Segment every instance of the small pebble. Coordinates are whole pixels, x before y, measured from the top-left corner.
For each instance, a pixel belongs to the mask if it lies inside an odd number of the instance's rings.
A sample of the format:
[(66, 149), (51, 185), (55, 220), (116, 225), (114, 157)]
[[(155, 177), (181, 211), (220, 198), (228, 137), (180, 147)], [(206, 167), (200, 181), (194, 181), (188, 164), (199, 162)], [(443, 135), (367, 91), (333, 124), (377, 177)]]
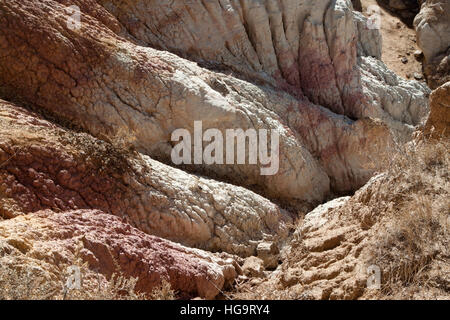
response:
[(423, 52), (421, 50), (418, 50), (414, 51), (414, 57), (418, 60), (422, 59), (423, 55)]
[(423, 78), (422, 74), (421, 74), (417, 72), (415, 73), (414, 74), (414, 78), (417, 80), (422, 80)]
[(404, 64), (408, 63), (408, 59), (406, 57), (402, 57), (401, 60), (402, 63)]

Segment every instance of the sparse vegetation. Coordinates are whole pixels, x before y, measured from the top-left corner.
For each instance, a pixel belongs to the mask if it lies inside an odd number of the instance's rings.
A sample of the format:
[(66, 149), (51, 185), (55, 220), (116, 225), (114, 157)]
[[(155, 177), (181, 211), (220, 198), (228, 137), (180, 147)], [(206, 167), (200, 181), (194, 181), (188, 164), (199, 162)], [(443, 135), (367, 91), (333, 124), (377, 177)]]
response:
[(383, 192), (389, 193), (392, 200), (392, 206), (385, 217), (386, 227), (381, 229), (373, 254), (375, 263), (380, 266), (383, 271), (382, 292), (385, 297), (404, 298), (411, 298), (414, 293), (425, 294), (426, 290), (435, 295), (450, 295), (450, 281), (449, 277), (450, 265), (450, 182), (449, 175), (450, 161), (448, 151), (450, 146), (448, 140), (430, 141), (420, 138), (417, 143), (405, 147), (397, 153), (388, 171), (390, 182)]
[(85, 133), (66, 132), (62, 131), (59, 138), (62, 143), (77, 146), (81, 149), (77, 150), (77, 154), (80, 158), (79, 160), (81, 163), (92, 164), (98, 173), (106, 173), (110, 172), (123, 173), (129, 171), (129, 164), (128, 159), (131, 155), (129, 150), (119, 148), (110, 143), (101, 140), (95, 139), (91, 136)]
[[(419, 135), (416, 140), (387, 154), (384, 173), (372, 187), (355, 196), (344, 205), (329, 212), (326, 220), (330, 220), (323, 228), (306, 235), (308, 241), (314, 240), (318, 243), (331, 235), (336, 229), (349, 228), (341, 243), (336, 241), (336, 247), (311, 253), (305, 245), (305, 235), (292, 241), (290, 251), (278, 275), (267, 279), (251, 279), (238, 284), (237, 289), (230, 294), (239, 299), (313, 299), (328, 298), (331, 292), (347, 279), (350, 284), (357, 279), (359, 272), (349, 267), (363, 268), (367, 265), (377, 265), (381, 271), (381, 290), (366, 290), (366, 280), (352, 286), (342, 286), (343, 296), (362, 299), (447, 299), (450, 295), (450, 183), (449, 175), (450, 161), (449, 152), (450, 144), (448, 140), (431, 140)], [(351, 251), (350, 247), (357, 248), (360, 243), (364, 243), (360, 250)], [(296, 228), (301, 230), (304, 221), (299, 220)], [(305, 278), (304, 273), (308, 273), (310, 278)], [(342, 255), (343, 250), (348, 253)]]
[(128, 278), (124, 276), (119, 272), (113, 274), (108, 281), (104, 275), (93, 272), (89, 267), (88, 263), (84, 262), (79, 255), (83, 245), (76, 248), (74, 266), (78, 266), (81, 276), (80, 288), (68, 288), (67, 281), (70, 275), (69, 270), (67, 265), (61, 266), (56, 266), (59, 272), (53, 272), (49, 278), (49, 273), (44, 271), (45, 266), (24, 264), (14, 265), (4, 264), (0, 270), (0, 300), (171, 300), (175, 299), (175, 292), (171, 289), (171, 285), (166, 279), (162, 279), (161, 284), (153, 289), (150, 294), (145, 294), (136, 290), (137, 278)]

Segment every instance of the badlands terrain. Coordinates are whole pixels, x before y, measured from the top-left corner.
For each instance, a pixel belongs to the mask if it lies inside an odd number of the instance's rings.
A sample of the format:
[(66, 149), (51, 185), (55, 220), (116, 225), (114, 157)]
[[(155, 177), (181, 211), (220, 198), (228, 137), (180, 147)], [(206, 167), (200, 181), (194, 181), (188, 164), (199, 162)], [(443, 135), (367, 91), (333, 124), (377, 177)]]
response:
[[(450, 0), (170, 0), (0, 0), (0, 299), (450, 299), (450, 179), (449, 175), (450, 81)], [(173, 133), (180, 128), (195, 137), (196, 124), (223, 136), (230, 129), (273, 133), (269, 150), (278, 156), (275, 174), (262, 174), (268, 167), (263, 161), (250, 162), (192, 161), (179, 164), (173, 161)], [(243, 155), (250, 160), (250, 141)], [(196, 153), (195, 138), (188, 144)]]

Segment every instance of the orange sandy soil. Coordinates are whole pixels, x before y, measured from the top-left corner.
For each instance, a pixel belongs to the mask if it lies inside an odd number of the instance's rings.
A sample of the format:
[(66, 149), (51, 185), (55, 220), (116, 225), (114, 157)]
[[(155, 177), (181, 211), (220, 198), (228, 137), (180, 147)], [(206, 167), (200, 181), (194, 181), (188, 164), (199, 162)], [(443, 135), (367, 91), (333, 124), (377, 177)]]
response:
[[(414, 28), (410, 28), (399, 19), (381, 7), (381, 17), (382, 19), (381, 30), (383, 41), (382, 59), (390, 69), (400, 76), (406, 79), (414, 79), (414, 74), (417, 73), (423, 76), (422, 71), (422, 63), (414, 58), (414, 53), (416, 50), (420, 50), (416, 43), (416, 36)], [(363, 13), (366, 14), (368, 6), (377, 4), (377, 0), (362, 0)], [(401, 62), (403, 57), (407, 59), (406, 63)]]

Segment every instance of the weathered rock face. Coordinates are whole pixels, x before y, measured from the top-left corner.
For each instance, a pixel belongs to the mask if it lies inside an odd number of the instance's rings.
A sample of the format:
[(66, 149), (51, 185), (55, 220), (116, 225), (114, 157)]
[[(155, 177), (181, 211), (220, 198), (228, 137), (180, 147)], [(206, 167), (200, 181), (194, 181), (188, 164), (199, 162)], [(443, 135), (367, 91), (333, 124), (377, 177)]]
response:
[[(37, 55), (34, 46), (29, 46), (25, 53), (27, 61), (37, 65), (28, 65), (24, 72), (28, 73), (28, 68), (45, 68), (42, 79), (34, 77), (35, 70), (29, 74), (30, 83), (6, 80), (6, 74), (12, 71), (6, 64), (8, 59), (2, 61), (4, 83), (17, 94), (35, 102), (39, 106), (75, 121), (95, 135), (114, 135), (120, 127), (127, 127), (136, 140), (136, 144), (139, 150), (159, 159), (169, 161), (171, 148), (170, 135), (177, 128), (192, 128), (195, 120), (203, 120), (203, 129), (214, 128), (238, 128), (247, 129), (272, 128), (280, 133), (280, 174), (273, 176), (261, 176), (259, 166), (206, 166), (205, 170), (214, 171), (219, 178), (227, 178), (238, 184), (253, 185), (272, 197), (308, 201), (318, 201), (329, 192), (329, 180), (319, 165), (289, 130), (278, 121), (278, 116), (263, 107), (257, 111), (254, 103), (245, 104), (227, 100), (222, 94), (211, 88), (216, 82), (213, 75), (190, 63), (175, 56), (148, 48), (138, 47), (118, 37), (105, 27), (99, 28), (95, 19), (90, 16), (85, 23), (86, 33), (69, 35), (87, 52), (74, 51), (71, 45), (58, 36), (68, 31), (55, 20), (46, 22), (48, 27), (41, 30), (57, 40), (49, 44), (40, 41), (35, 44), (43, 47), (55, 46), (59, 49), (51, 54), (55, 61), (48, 62), (45, 54)], [(64, 7), (53, 1), (36, 4), (31, 1), (18, 4), (8, 3), (2, 13), (28, 8), (37, 10), (44, 21), (48, 20), (44, 6), (53, 12), (55, 17), (64, 12)], [(19, 19), (13, 23), (19, 24), (16, 30), (34, 29), (42, 24), (41, 19)], [(20, 35), (14, 36), (12, 31), (4, 34), (10, 45), (17, 41), (21, 42)], [(14, 19), (15, 15), (8, 16), (4, 20)], [(7, 51), (14, 50), (14, 46), (7, 46)]]
[(450, 1), (446, 0), (423, 1), (420, 13), (415, 17), (414, 24), (417, 34), (417, 42), (424, 54), (425, 59), (424, 64), (424, 71), (429, 85), (433, 90), (450, 80)]
[(15, 105), (0, 100), (0, 195), (0, 215), (7, 218), (47, 209), (63, 211), (77, 209), (95, 209), (127, 219), (132, 225), (147, 233), (163, 237), (187, 245), (215, 251), (225, 251), (244, 256), (255, 255), (258, 243), (265, 241), (282, 241), (289, 235), (286, 223), (290, 221), (290, 216), (268, 200), (246, 189), (189, 174), (162, 164), (145, 156), (117, 149), (102, 141), (97, 140), (85, 134), (77, 134), (63, 129)]
[[(68, 263), (74, 259), (73, 247), (81, 241), (84, 246), (84, 259), (106, 279), (114, 270), (115, 260), (127, 275), (139, 278), (138, 289), (149, 292), (162, 277), (168, 276), (175, 290), (210, 298), (235, 278), (239, 268), (226, 253), (221, 257), (198, 250), (222, 251), (246, 257), (256, 256), (247, 271), (264, 277), (263, 268), (276, 269), (284, 252), (278, 248), (288, 237), (292, 214), (282, 208), (307, 209), (333, 195), (351, 193), (365, 184), (380, 167), (391, 145), (409, 141), (415, 128), (423, 124), (428, 113), (428, 89), (418, 82), (402, 80), (381, 62), (380, 32), (369, 28), (366, 17), (353, 10), (350, 0), (283, 0), (177, 1), (109, 0), (0, 0), (0, 99), (0, 136), (0, 232), (2, 263), (41, 266), (51, 279), (57, 272), (57, 261)], [(355, 270), (367, 261), (358, 257), (374, 217), (364, 202), (375, 183), (351, 199), (345, 198), (315, 210), (307, 220), (310, 227), (298, 230), (305, 241), (299, 243), (300, 260), (288, 260), (283, 267), (291, 271), (276, 280), (285, 286), (318, 284), (320, 297), (360, 297), (363, 278)], [(224, 135), (227, 129), (270, 129), (279, 133), (279, 169), (275, 175), (261, 175), (264, 164), (248, 165), (197, 164), (173, 167), (171, 132), (181, 127), (193, 134), (195, 121), (202, 121), (203, 130), (216, 129)], [(81, 25), (77, 29), (67, 6), (75, 4), (81, 9)], [(361, 210), (356, 218), (347, 212), (334, 214), (349, 203)], [(69, 123), (86, 133), (77, 133), (62, 124)], [(31, 109), (38, 110), (53, 122), (36, 115)], [(188, 250), (180, 244), (198, 248)]]
[[(246, 187), (289, 206), (322, 201), (332, 191), (339, 193), (352, 191), (363, 185), (373, 173), (374, 169), (368, 169), (379, 149), (395, 137), (408, 141), (414, 126), (422, 122), (427, 112), (427, 89), (418, 83), (402, 81), (376, 59), (366, 56), (357, 57), (357, 40), (371, 39), (371, 45), (365, 47), (366, 55), (378, 55), (374, 34), (363, 30), (363, 16), (356, 24), (349, 1), (338, 1), (330, 6), (328, 1), (308, 2), (286, 1), (281, 9), (275, 1), (232, 2), (224, 9), (215, 1), (208, 1), (205, 8), (199, 1), (190, 2), (187, 11), (183, 1), (132, 1), (119, 3), (114, 1), (75, 1), (83, 11), (81, 29), (76, 32), (67, 27), (68, 15), (65, 1), (0, 1), (0, 53), (0, 86), (7, 97), (18, 97), (77, 124), (97, 137), (114, 139), (123, 127), (131, 135), (138, 151), (170, 164), (171, 134), (175, 128), (185, 128), (191, 131), (194, 121), (203, 120), (203, 129), (274, 129), (280, 134), (280, 169), (275, 176), (261, 176), (261, 165), (195, 165), (186, 169)], [(170, 50), (199, 63), (228, 68), (254, 82), (259, 79), (259, 86), (223, 74), (207, 70), (172, 54), (137, 45), (136, 43)], [(313, 102), (325, 107), (312, 104), (304, 97), (303, 93)], [(171, 18), (160, 22), (162, 16)], [(285, 23), (286, 28), (281, 28), (280, 21)]]
[[(448, 187), (441, 187), (445, 182), (445, 168), (448, 164), (448, 157), (445, 153), (446, 147), (441, 145), (439, 151), (444, 153), (434, 153), (439, 149), (429, 146), (424, 147), (423, 159), (434, 158), (435, 164), (427, 163), (420, 159), (408, 160), (415, 166), (405, 166), (395, 173), (391, 171), (375, 177), (352, 197), (337, 199), (321, 207), (306, 215), (305, 222), (296, 232), (298, 240), (294, 242), (283, 273), (279, 278), (280, 283), (305, 297), (316, 299), (351, 299), (376, 297), (380, 290), (371, 290), (368, 284), (368, 268), (372, 266), (380, 268), (380, 282), (384, 291), (390, 278), (394, 282), (401, 278), (407, 267), (413, 269), (406, 277), (412, 277), (425, 262), (426, 267), (421, 267), (428, 272), (438, 265), (444, 271), (437, 276), (445, 279), (449, 265), (447, 244), (448, 240), (448, 201), (444, 200), (450, 191)], [(423, 242), (402, 239), (408, 231), (413, 238), (423, 237)], [(404, 247), (405, 243), (416, 249), (413, 253), (406, 251), (409, 256), (405, 257)], [(438, 222), (441, 227), (428, 229), (431, 224)], [(418, 175), (421, 170), (426, 170), (426, 173)], [(417, 266), (416, 272), (411, 266)]]
[[(448, 167), (449, 163), (448, 141), (435, 144), (417, 142), (411, 143), (406, 154), (400, 159), (394, 161), (398, 167), (374, 177), (352, 197), (338, 198), (317, 208), (306, 215), (296, 231), (290, 249), (283, 253), (283, 263), (278, 270), (254, 286), (252, 283), (244, 284), (244, 297), (249, 300), (258, 297), (292, 299), (375, 299), (388, 296), (395, 298), (396, 290), (402, 299), (408, 298), (413, 299), (440, 299), (448, 296), (448, 276), (450, 268), (449, 232), (450, 222), (447, 199), (450, 192), (448, 181)], [(369, 270), (378, 267), (380, 288), (374, 289), (370, 287)], [(412, 279), (417, 279), (418, 283), (417, 288), (406, 295), (407, 287), (412, 285)], [(398, 288), (392, 283), (404, 282)], [(431, 285), (421, 285), (425, 282)]]
[(438, 138), (450, 136), (450, 82), (448, 82), (443, 85), (434, 91), (432, 93), (430, 97), (430, 114), (425, 127), (425, 131), (426, 133)]
[(376, 196), (371, 196), (382, 183), (386, 181), (386, 177), (378, 176), (372, 180), (352, 198), (346, 198), (338, 199), (315, 210), (306, 216), (306, 223), (296, 231), (298, 241), (294, 242), (291, 250), (292, 256), (291, 262), (286, 264), (285, 269), (279, 280), (281, 284), (287, 288), (293, 287), (298, 288), (302, 285), (301, 291), (308, 299), (356, 299), (362, 296), (367, 288), (367, 267), (372, 264), (370, 253), (373, 242), (372, 238), (377, 233), (370, 229), (378, 218), (379, 210), (375, 211), (368, 209), (369, 203), (376, 201)]
[[(88, 262), (90, 272), (99, 274), (101, 278), (109, 279), (114, 273), (139, 279), (136, 285), (136, 290), (149, 294), (164, 278), (169, 281), (173, 289), (192, 296), (199, 296), (209, 299), (214, 298), (220, 290), (232, 283), (241, 270), (232, 258), (222, 257), (196, 249), (190, 249), (163, 239), (148, 235), (123, 222), (119, 218), (94, 210), (81, 210), (58, 213), (47, 210), (0, 222), (0, 261), (3, 268), (18, 266), (23, 269), (33, 265), (51, 281), (59, 278), (58, 273), (75, 263), (77, 258), (81, 258), (83, 263)], [(82, 276), (84, 281), (92, 281), (90, 273)], [(79, 252), (80, 257), (75, 256), (79, 246), (83, 247)], [(55, 288), (63, 286), (64, 282), (55, 284)]]

